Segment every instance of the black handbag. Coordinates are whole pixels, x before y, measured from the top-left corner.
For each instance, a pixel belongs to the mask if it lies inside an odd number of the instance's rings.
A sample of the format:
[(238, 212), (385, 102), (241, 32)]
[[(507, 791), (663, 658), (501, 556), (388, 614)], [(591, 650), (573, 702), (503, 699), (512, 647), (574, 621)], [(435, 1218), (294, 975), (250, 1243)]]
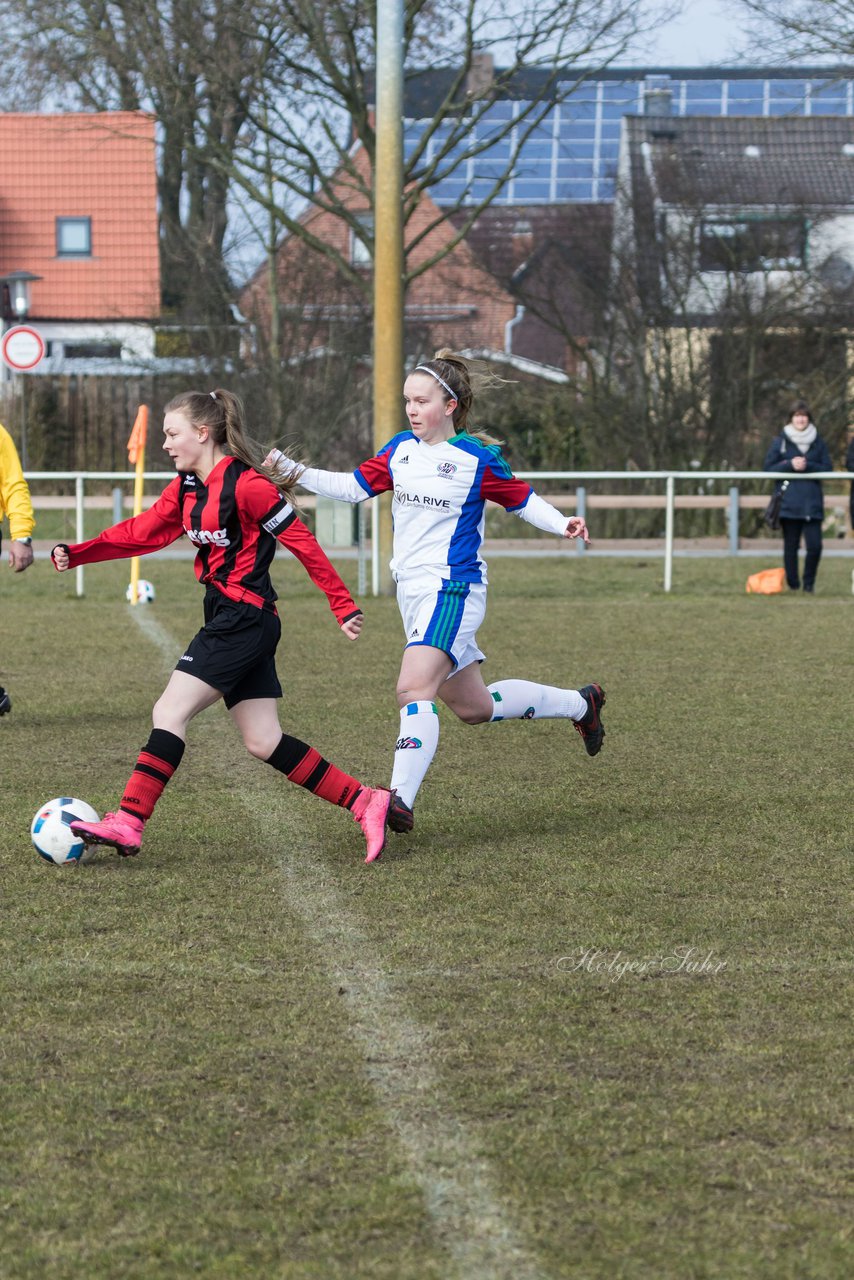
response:
[(773, 493), (763, 513), (763, 520), (766, 525), (773, 530), (780, 530), (780, 512), (782, 504), (783, 496), (790, 482), (786, 479)]
[[(788, 487), (790, 481), (786, 480), (776, 486), (768, 503), (763, 512), (763, 521), (772, 530), (780, 530), (780, 511), (784, 492)], [(781, 461), (785, 455), (786, 447), (785, 434), (781, 432), (779, 449)]]

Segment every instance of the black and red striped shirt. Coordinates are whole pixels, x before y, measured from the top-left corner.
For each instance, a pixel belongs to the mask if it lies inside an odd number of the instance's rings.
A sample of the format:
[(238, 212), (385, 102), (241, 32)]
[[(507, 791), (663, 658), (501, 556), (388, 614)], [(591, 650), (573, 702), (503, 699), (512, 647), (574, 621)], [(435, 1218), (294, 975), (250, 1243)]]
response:
[(196, 548), (195, 573), (200, 582), (217, 588), (230, 599), (274, 611), (276, 596), (269, 574), (277, 540), (298, 558), (317, 587), (325, 593), (339, 624), (360, 612), (344, 583), (309, 530), (297, 516), (291, 505), (267, 477), (230, 455), (219, 460), (203, 484), (194, 473), (178, 473), (149, 510), (108, 529), (95, 538), (69, 547), (70, 567), (149, 553), (167, 546), (184, 533)]

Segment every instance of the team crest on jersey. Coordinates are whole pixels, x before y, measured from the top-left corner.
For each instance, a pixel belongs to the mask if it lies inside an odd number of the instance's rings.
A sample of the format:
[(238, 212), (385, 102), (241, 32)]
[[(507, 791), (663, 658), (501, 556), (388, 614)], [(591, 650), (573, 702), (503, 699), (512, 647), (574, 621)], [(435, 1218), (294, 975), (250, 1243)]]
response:
[(457, 464), (448, 461), (437, 464), (437, 474), (447, 477), (452, 476), (457, 470)]
[(226, 528), (216, 530), (204, 530), (184, 529), (191, 542), (198, 546), (209, 546), (226, 547), (231, 544)]

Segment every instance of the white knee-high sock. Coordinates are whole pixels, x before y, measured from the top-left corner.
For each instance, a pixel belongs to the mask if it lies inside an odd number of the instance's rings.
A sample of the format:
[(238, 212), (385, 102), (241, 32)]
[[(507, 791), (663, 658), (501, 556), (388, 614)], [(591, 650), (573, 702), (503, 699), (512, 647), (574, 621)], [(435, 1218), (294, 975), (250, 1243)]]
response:
[(395, 751), (393, 771), (390, 785), (406, 805), (412, 806), (418, 791), (437, 750), (439, 735), (439, 719), (436, 705), (431, 701), (417, 701), (406, 705), (400, 709), (400, 734)]
[(587, 703), (578, 691), (557, 688), (523, 680), (511, 679), (497, 682), (488, 686), (488, 690), (492, 696), (494, 704), (492, 722), (515, 718), (531, 719), (546, 718), (561, 718), (580, 719), (587, 713)]

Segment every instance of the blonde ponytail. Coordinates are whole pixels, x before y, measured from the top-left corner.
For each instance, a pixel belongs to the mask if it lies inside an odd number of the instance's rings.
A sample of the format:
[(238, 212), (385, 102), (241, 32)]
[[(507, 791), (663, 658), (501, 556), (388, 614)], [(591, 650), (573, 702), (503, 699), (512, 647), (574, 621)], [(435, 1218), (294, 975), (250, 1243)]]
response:
[(212, 440), (227, 454), (237, 458), (272, 481), (290, 501), (297, 483), (297, 471), (284, 474), (263, 462), (268, 450), (247, 433), (243, 403), (237, 395), (223, 388), (217, 388), (211, 392), (189, 391), (175, 396), (165, 407), (165, 412), (182, 412), (195, 427), (207, 426)]

